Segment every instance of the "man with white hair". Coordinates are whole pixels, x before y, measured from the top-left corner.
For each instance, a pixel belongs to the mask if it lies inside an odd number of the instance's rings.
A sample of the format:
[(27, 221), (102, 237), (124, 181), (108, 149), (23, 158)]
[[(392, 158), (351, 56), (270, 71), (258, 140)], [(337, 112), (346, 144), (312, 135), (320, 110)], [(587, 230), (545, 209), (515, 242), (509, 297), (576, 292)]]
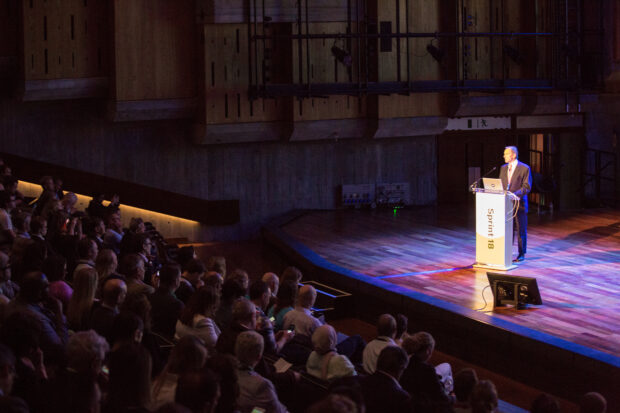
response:
[(289, 311), (283, 318), (283, 328), (288, 330), (291, 326), (295, 326), (295, 334), (304, 335), (308, 337), (311, 337), (315, 329), (323, 324), (319, 319), (313, 316), (311, 310), (315, 302), (317, 295), (317, 293), (314, 287), (310, 285), (304, 285), (299, 290), (297, 298), (297, 302), (294, 310)]
[(280, 403), (274, 386), (272, 382), (254, 371), (254, 368), (262, 358), (264, 342), (262, 336), (254, 331), (243, 331), (237, 338), (235, 346), (235, 354), (239, 362), (238, 376), (239, 394), (237, 401), (238, 406), (241, 412), (251, 412), (255, 408), (263, 409), (267, 413), (282, 413), (287, 412), (286, 407)]

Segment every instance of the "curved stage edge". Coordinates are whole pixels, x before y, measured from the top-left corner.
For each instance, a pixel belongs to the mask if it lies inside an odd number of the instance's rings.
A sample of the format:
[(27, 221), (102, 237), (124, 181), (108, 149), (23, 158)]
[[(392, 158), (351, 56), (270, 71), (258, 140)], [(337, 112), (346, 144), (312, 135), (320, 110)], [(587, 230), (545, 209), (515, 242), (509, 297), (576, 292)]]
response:
[(387, 312), (408, 315), (410, 326), (419, 331), (424, 330), (431, 332), (437, 341), (437, 348), (441, 351), (528, 385), (575, 402), (586, 392), (597, 391), (605, 395), (608, 401), (608, 412), (620, 411), (620, 357), (578, 344), (474, 310), (452, 303), (333, 264), (285, 232), (281, 227), (311, 211), (294, 211), (270, 222), (261, 229), (264, 241), (290, 262), (299, 267), (307, 278), (352, 293), (353, 307), (348, 310), (350, 315), (374, 323), (378, 315)]

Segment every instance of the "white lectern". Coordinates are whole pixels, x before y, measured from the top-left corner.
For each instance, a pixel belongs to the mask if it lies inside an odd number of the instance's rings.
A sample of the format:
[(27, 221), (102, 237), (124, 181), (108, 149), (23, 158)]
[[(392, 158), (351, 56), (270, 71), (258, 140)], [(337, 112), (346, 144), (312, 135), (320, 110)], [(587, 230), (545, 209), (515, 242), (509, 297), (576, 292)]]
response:
[(509, 195), (503, 191), (494, 191), (476, 188), (476, 242), (476, 261), (473, 266), (477, 268), (481, 268), (506, 271), (517, 267), (512, 264), (513, 226), (513, 204)]

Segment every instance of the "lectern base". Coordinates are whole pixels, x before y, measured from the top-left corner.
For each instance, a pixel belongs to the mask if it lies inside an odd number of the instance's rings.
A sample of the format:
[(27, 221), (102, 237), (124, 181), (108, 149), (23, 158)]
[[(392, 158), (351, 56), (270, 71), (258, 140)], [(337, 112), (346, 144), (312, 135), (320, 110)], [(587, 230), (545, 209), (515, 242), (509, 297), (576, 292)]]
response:
[(517, 265), (512, 264), (508, 266), (492, 264), (479, 263), (477, 262), (472, 265), (473, 268), (488, 269), (502, 271), (508, 271), (517, 268)]

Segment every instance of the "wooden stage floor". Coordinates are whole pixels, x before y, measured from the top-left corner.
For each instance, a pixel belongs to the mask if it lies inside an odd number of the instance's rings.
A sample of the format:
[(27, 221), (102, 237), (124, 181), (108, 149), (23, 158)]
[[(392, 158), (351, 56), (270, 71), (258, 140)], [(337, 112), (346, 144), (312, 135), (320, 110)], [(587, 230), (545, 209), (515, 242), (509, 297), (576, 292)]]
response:
[(535, 213), (529, 216), (527, 259), (508, 274), (536, 277), (544, 305), (518, 310), (511, 307), (494, 310), (485, 270), (472, 269), (471, 265), (475, 258), (475, 235), (473, 213), (465, 209), (416, 208), (391, 211), (344, 210), (308, 212), (283, 226), (283, 231), (331, 263), (367, 275), (471, 309), (479, 311), (590, 348), (620, 357), (620, 210), (591, 210), (570, 214), (559, 214), (538, 217)]

